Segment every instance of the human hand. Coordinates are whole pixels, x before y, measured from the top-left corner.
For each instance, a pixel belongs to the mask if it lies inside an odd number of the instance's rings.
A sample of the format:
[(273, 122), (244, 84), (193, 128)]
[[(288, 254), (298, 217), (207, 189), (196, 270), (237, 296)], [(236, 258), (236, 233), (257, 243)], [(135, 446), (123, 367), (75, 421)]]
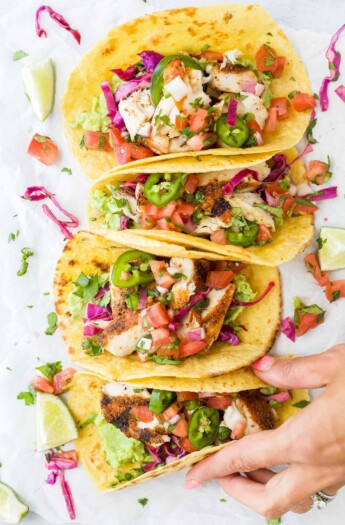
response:
[[(195, 465), (187, 474), (184, 487), (192, 490), (208, 480), (217, 479), (222, 487), (228, 494), (256, 511), (268, 519), (274, 519), (291, 510), (300, 513), (308, 511), (311, 506), (310, 496), (321, 490), (331, 496), (345, 484), (345, 419), (344, 415), (345, 397), (345, 345), (338, 345), (323, 353), (308, 357), (281, 360), (266, 356), (252, 364), (253, 371), (267, 383), (284, 389), (325, 387), (324, 391), (308, 406), (275, 430), (265, 431), (245, 437)], [(276, 474), (266, 468), (286, 464), (287, 468)]]

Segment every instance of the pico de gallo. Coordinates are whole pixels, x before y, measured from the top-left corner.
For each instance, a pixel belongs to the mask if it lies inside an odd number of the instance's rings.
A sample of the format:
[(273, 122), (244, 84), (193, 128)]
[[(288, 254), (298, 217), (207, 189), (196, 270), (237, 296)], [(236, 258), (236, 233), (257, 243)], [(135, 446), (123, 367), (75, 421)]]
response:
[(125, 69), (112, 69), (113, 76), (110, 81), (103, 81), (100, 86), (101, 95), (93, 101), (92, 109), (84, 112), (70, 125), (85, 130), (81, 146), (92, 150), (107, 151), (113, 148), (119, 165), (153, 156), (179, 152), (199, 151), (217, 147), (234, 148), (245, 148), (261, 146), (265, 143), (269, 134), (275, 131), (281, 121), (288, 118), (292, 112), (299, 112), (315, 108), (316, 100), (309, 94), (295, 91), (289, 96), (273, 97), (270, 86), (272, 80), (281, 78), (287, 57), (279, 56), (272, 46), (266, 43), (258, 47), (255, 57), (248, 57), (236, 48), (223, 53), (207, 48), (202, 49), (199, 54), (190, 54), (184, 51), (166, 56), (148, 49), (137, 54), (141, 60)]

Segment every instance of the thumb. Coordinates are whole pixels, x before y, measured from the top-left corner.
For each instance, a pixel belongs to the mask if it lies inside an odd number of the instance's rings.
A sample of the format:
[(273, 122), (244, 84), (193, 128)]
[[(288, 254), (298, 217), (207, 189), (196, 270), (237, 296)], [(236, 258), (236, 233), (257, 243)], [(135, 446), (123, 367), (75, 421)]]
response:
[(251, 365), (254, 372), (258, 377), (267, 383), (282, 388), (319, 388), (327, 385), (336, 371), (338, 367), (343, 366), (336, 352), (329, 351), (320, 354), (307, 357), (295, 358), (277, 358), (270, 356), (265, 356)]

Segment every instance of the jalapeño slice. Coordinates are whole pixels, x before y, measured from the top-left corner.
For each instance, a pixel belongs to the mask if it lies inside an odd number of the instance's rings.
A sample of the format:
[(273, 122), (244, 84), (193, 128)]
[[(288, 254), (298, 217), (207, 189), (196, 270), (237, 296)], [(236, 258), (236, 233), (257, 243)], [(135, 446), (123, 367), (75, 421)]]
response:
[(259, 228), (257, 223), (247, 221), (247, 227), (242, 229), (241, 231), (235, 231), (234, 229), (230, 228), (225, 231), (228, 242), (233, 245), (245, 247), (251, 245), (256, 239), (258, 232)]
[(111, 274), (111, 280), (114, 286), (122, 288), (128, 288), (136, 286), (140, 284), (147, 284), (154, 281), (154, 277), (148, 262), (155, 259), (155, 257), (147, 253), (137, 250), (130, 250), (121, 254), (114, 263)]
[(196, 409), (193, 413), (188, 424), (188, 437), (193, 446), (199, 450), (211, 444), (217, 436), (220, 422), (218, 410), (208, 407), (202, 407)]
[(149, 406), (149, 411), (159, 414), (165, 411), (176, 399), (176, 395), (174, 392), (155, 389), (152, 390)]
[(227, 125), (226, 118), (227, 118), (226, 114), (222, 114), (219, 118), (216, 123), (216, 132), (220, 140), (225, 144), (230, 147), (240, 147), (244, 144), (247, 139), (249, 135), (249, 130), (247, 125), (245, 121), (239, 117), (236, 118), (236, 122), (234, 126)]
[(165, 207), (170, 202), (178, 197), (181, 189), (183, 174), (179, 173), (174, 174), (151, 174), (146, 181), (144, 187), (144, 195), (150, 203), (158, 207)]

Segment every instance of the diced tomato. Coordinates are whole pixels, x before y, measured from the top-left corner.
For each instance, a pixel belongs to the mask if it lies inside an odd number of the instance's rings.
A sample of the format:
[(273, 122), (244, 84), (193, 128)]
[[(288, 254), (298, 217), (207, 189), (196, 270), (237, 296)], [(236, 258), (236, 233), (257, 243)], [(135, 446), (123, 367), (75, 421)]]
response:
[(207, 274), (206, 281), (206, 285), (207, 287), (216, 288), (225, 288), (232, 281), (236, 274), (233, 271), (229, 270), (226, 270), (222, 271), (209, 271)]
[(258, 50), (255, 56), (256, 60), (256, 65), (257, 69), (261, 72), (265, 72), (269, 71), (273, 73), (275, 72), (278, 66), (278, 58), (274, 49), (266, 44), (262, 44)]
[(218, 230), (210, 235), (210, 240), (213, 242), (218, 243), (216, 244), (226, 245), (228, 244), (224, 230)]
[(85, 147), (92, 150), (111, 151), (112, 149), (109, 139), (109, 133), (104, 133), (96, 131), (85, 131), (84, 136)]
[(177, 115), (175, 121), (175, 126), (178, 131), (183, 131), (188, 124), (187, 118), (182, 115)]
[(345, 280), (334, 280), (336, 281), (329, 282), (327, 283), (325, 293), (326, 293), (326, 297), (328, 301), (332, 302), (338, 299), (339, 298), (344, 298), (345, 296)]
[(281, 78), (285, 66), (286, 60), (286, 58), (284, 57), (279, 56), (278, 58), (277, 56), (277, 67), (275, 71), (274, 72), (274, 78), (277, 79)]
[(163, 344), (167, 344), (165, 343), (170, 340), (170, 333), (168, 329), (167, 328), (163, 328), (161, 327), (150, 332), (152, 337), (153, 345), (153, 346), (157, 347)]
[(188, 424), (185, 418), (183, 417), (181, 417), (181, 418), (176, 424), (172, 432), (175, 436), (182, 438), (187, 437), (188, 433)]
[(186, 401), (193, 400), (198, 398), (198, 394), (194, 392), (183, 391), (181, 392), (177, 392), (177, 400), (181, 402)]
[(190, 138), (187, 142), (187, 144), (191, 147), (193, 151), (199, 151), (205, 148), (205, 149), (208, 148), (216, 142), (217, 138), (216, 134), (212, 132), (207, 132), (209, 133), (200, 133)]
[(195, 192), (199, 185), (199, 179), (197, 175), (191, 173), (189, 174), (188, 174), (185, 185), (185, 188), (184, 188), (187, 193), (193, 193)]
[(315, 213), (319, 208), (315, 205), (307, 206), (296, 202), (295, 198), (291, 196), (287, 196), (285, 202), (284, 202), (282, 207), (284, 214), (285, 218), (292, 210), (292, 215), (306, 215)]
[(147, 215), (145, 210), (145, 212), (143, 212), (140, 218), (140, 222), (141, 228), (146, 229), (150, 229), (154, 228), (155, 224), (156, 224), (154, 220)]
[(207, 345), (204, 341), (194, 341), (192, 342), (183, 343), (180, 345), (179, 352), (179, 357), (184, 358), (197, 353), (203, 350)]
[(266, 192), (273, 196), (290, 195), (289, 191), (283, 188), (276, 182), (271, 182), (273, 183), (269, 183), (265, 189)]
[(146, 215), (150, 217), (154, 220), (156, 219), (159, 212), (159, 208), (151, 203), (148, 203), (145, 208), (145, 211)]
[(246, 429), (247, 424), (246, 420), (241, 420), (237, 422), (232, 430), (230, 437), (230, 438), (234, 440), (239, 439), (243, 437)]
[(271, 101), (271, 108), (276, 108), (277, 110), (277, 117), (278, 121), (289, 117), (289, 105), (288, 98), (286, 97), (276, 97), (278, 98), (273, 98)]
[(174, 335), (170, 334), (169, 338), (165, 341), (161, 343), (161, 344), (156, 350), (157, 355), (166, 357), (170, 359), (177, 360), (179, 359), (179, 339)]
[(174, 212), (177, 204), (176, 201), (170, 201), (166, 206), (161, 208), (157, 208), (157, 210), (155, 218), (157, 220), (165, 218), (165, 217), (172, 218)]
[(199, 108), (195, 113), (191, 115), (190, 120), (190, 131), (198, 133), (208, 127), (208, 123), (209, 117), (208, 111), (205, 109)]
[(193, 214), (194, 210), (194, 205), (190, 203), (184, 202), (186, 203), (182, 203), (177, 206), (176, 211), (178, 214), (184, 217), (188, 218)]
[(224, 57), (221, 53), (207, 49), (201, 52), (201, 57), (208, 61), (218, 61), (222, 62)]
[(247, 123), (247, 124), (249, 128), (256, 132), (257, 132), (261, 133), (261, 129), (260, 126), (256, 120), (252, 120)]
[(267, 242), (273, 239), (272, 238), (270, 231), (268, 227), (262, 224), (260, 224), (258, 234), (256, 240), (258, 242)]
[(294, 108), (297, 112), (301, 112), (310, 109), (314, 108), (317, 104), (317, 102), (315, 98), (309, 94), (305, 93), (297, 93), (292, 99), (291, 101)]
[(163, 303), (159, 302), (157, 302), (150, 307), (147, 314), (151, 325), (155, 328), (159, 328), (168, 324), (171, 320), (167, 311)]
[(48, 137), (43, 136), (36, 133), (33, 137), (28, 147), (28, 153), (44, 164), (47, 165), (52, 165), (55, 161), (57, 157), (58, 153), (58, 148), (54, 142)]
[(36, 376), (31, 384), (32, 387), (37, 391), (47, 393), (54, 393), (54, 387), (52, 383), (46, 378), (40, 377), (41, 376)]
[(277, 127), (278, 117), (277, 118), (278, 113), (277, 108), (273, 107), (274, 108), (271, 107), (268, 111), (268, 117), (265, 124), (264, 131), (265, 133), (269, 133), (274, 131)]
[(145, 406), (136, 406), (132, 407), (131, 411), (130, 411), (132, 415), (136, 417), (141, 421), (146, 423), (151, 422), (152, 422), (154, 418), (154, 414), (150, 411), (148, 407), (144, 405)]
[(164, 287), (162, 288), (170, 289), (173, 284), (175, 283), (175, 279), (167, 272), (166, 268), (166, 264), (164, 261), (152, 260), (149, 263), (151, 269), (154, 276), (155, 280), (159, 286)]
[(175, 230), (175, 228), (172, 223), (171, 223), (165, 219), (161, 219), (157, 221), (157, 228), (161, 230), (169, 230), (167, 231)]
[(63, 370), (54, 375), (53, 379), (54, 391), (55, 394), (60, 394), (67, 390), (71, 385), (71, 382), (76, 371), (74, 368), (67, 368)]
[(177, 211), (175, 211), (172, 217), (172, 220), (174, 224), (178, 225), (182, 225), (184, 224), (181, 216)]
[(232, 405), (233, 399), (231, 396), (214, 396), (216, 397), (212, 397), (207, 400), (207, 406), (208, 406), (215, 409), (224, 410), (228, 407)]
[(137, 143), (129, 143), (125, 141), (120, 132), (117, 128), (110, 129), (110, 135), (112, 139), (114, 151), (118, 162), (122, 165), (132, 161), (150, 157), (154, 156), (154, 153), (148, 148), (141, 145)]
[(329, 165), (323, 161), (313, 160), (309, 162), (308, 170), (305, 172), (304, 177), (307, 180), (316, 184), (321, 185), (325, 183), (329, 178)]
[(327, 273), (321, 271), (318, 261), (315, 254), (311, 253), (304, 258), (304, 261), (307, 271), (311, 273), (316, 280), (320, 286), (326, 286), (329, 282), (329, 278), (327, 274)]
[(183, 450), (189, 453), (197, 451), (197, 449), (193, 447), (193, 446), (190, 441), (187, 437), (183, 438), (182, 438), (179, 443)]
[(164, 421), (168, 421), (178, 414), (182, 406), (181, 403), (174, 403), (168, 407), (161, 415), (162, 415)]
[(298, 325), (295, 322), (296, 336), (300, 336), (304, 335), (307, 331), (316, 327), (324, 322), (323, 320), (319, 321), (318, 320), (318, 316), (317, 314), (309, 313), (299, 313), (300, 321)]

